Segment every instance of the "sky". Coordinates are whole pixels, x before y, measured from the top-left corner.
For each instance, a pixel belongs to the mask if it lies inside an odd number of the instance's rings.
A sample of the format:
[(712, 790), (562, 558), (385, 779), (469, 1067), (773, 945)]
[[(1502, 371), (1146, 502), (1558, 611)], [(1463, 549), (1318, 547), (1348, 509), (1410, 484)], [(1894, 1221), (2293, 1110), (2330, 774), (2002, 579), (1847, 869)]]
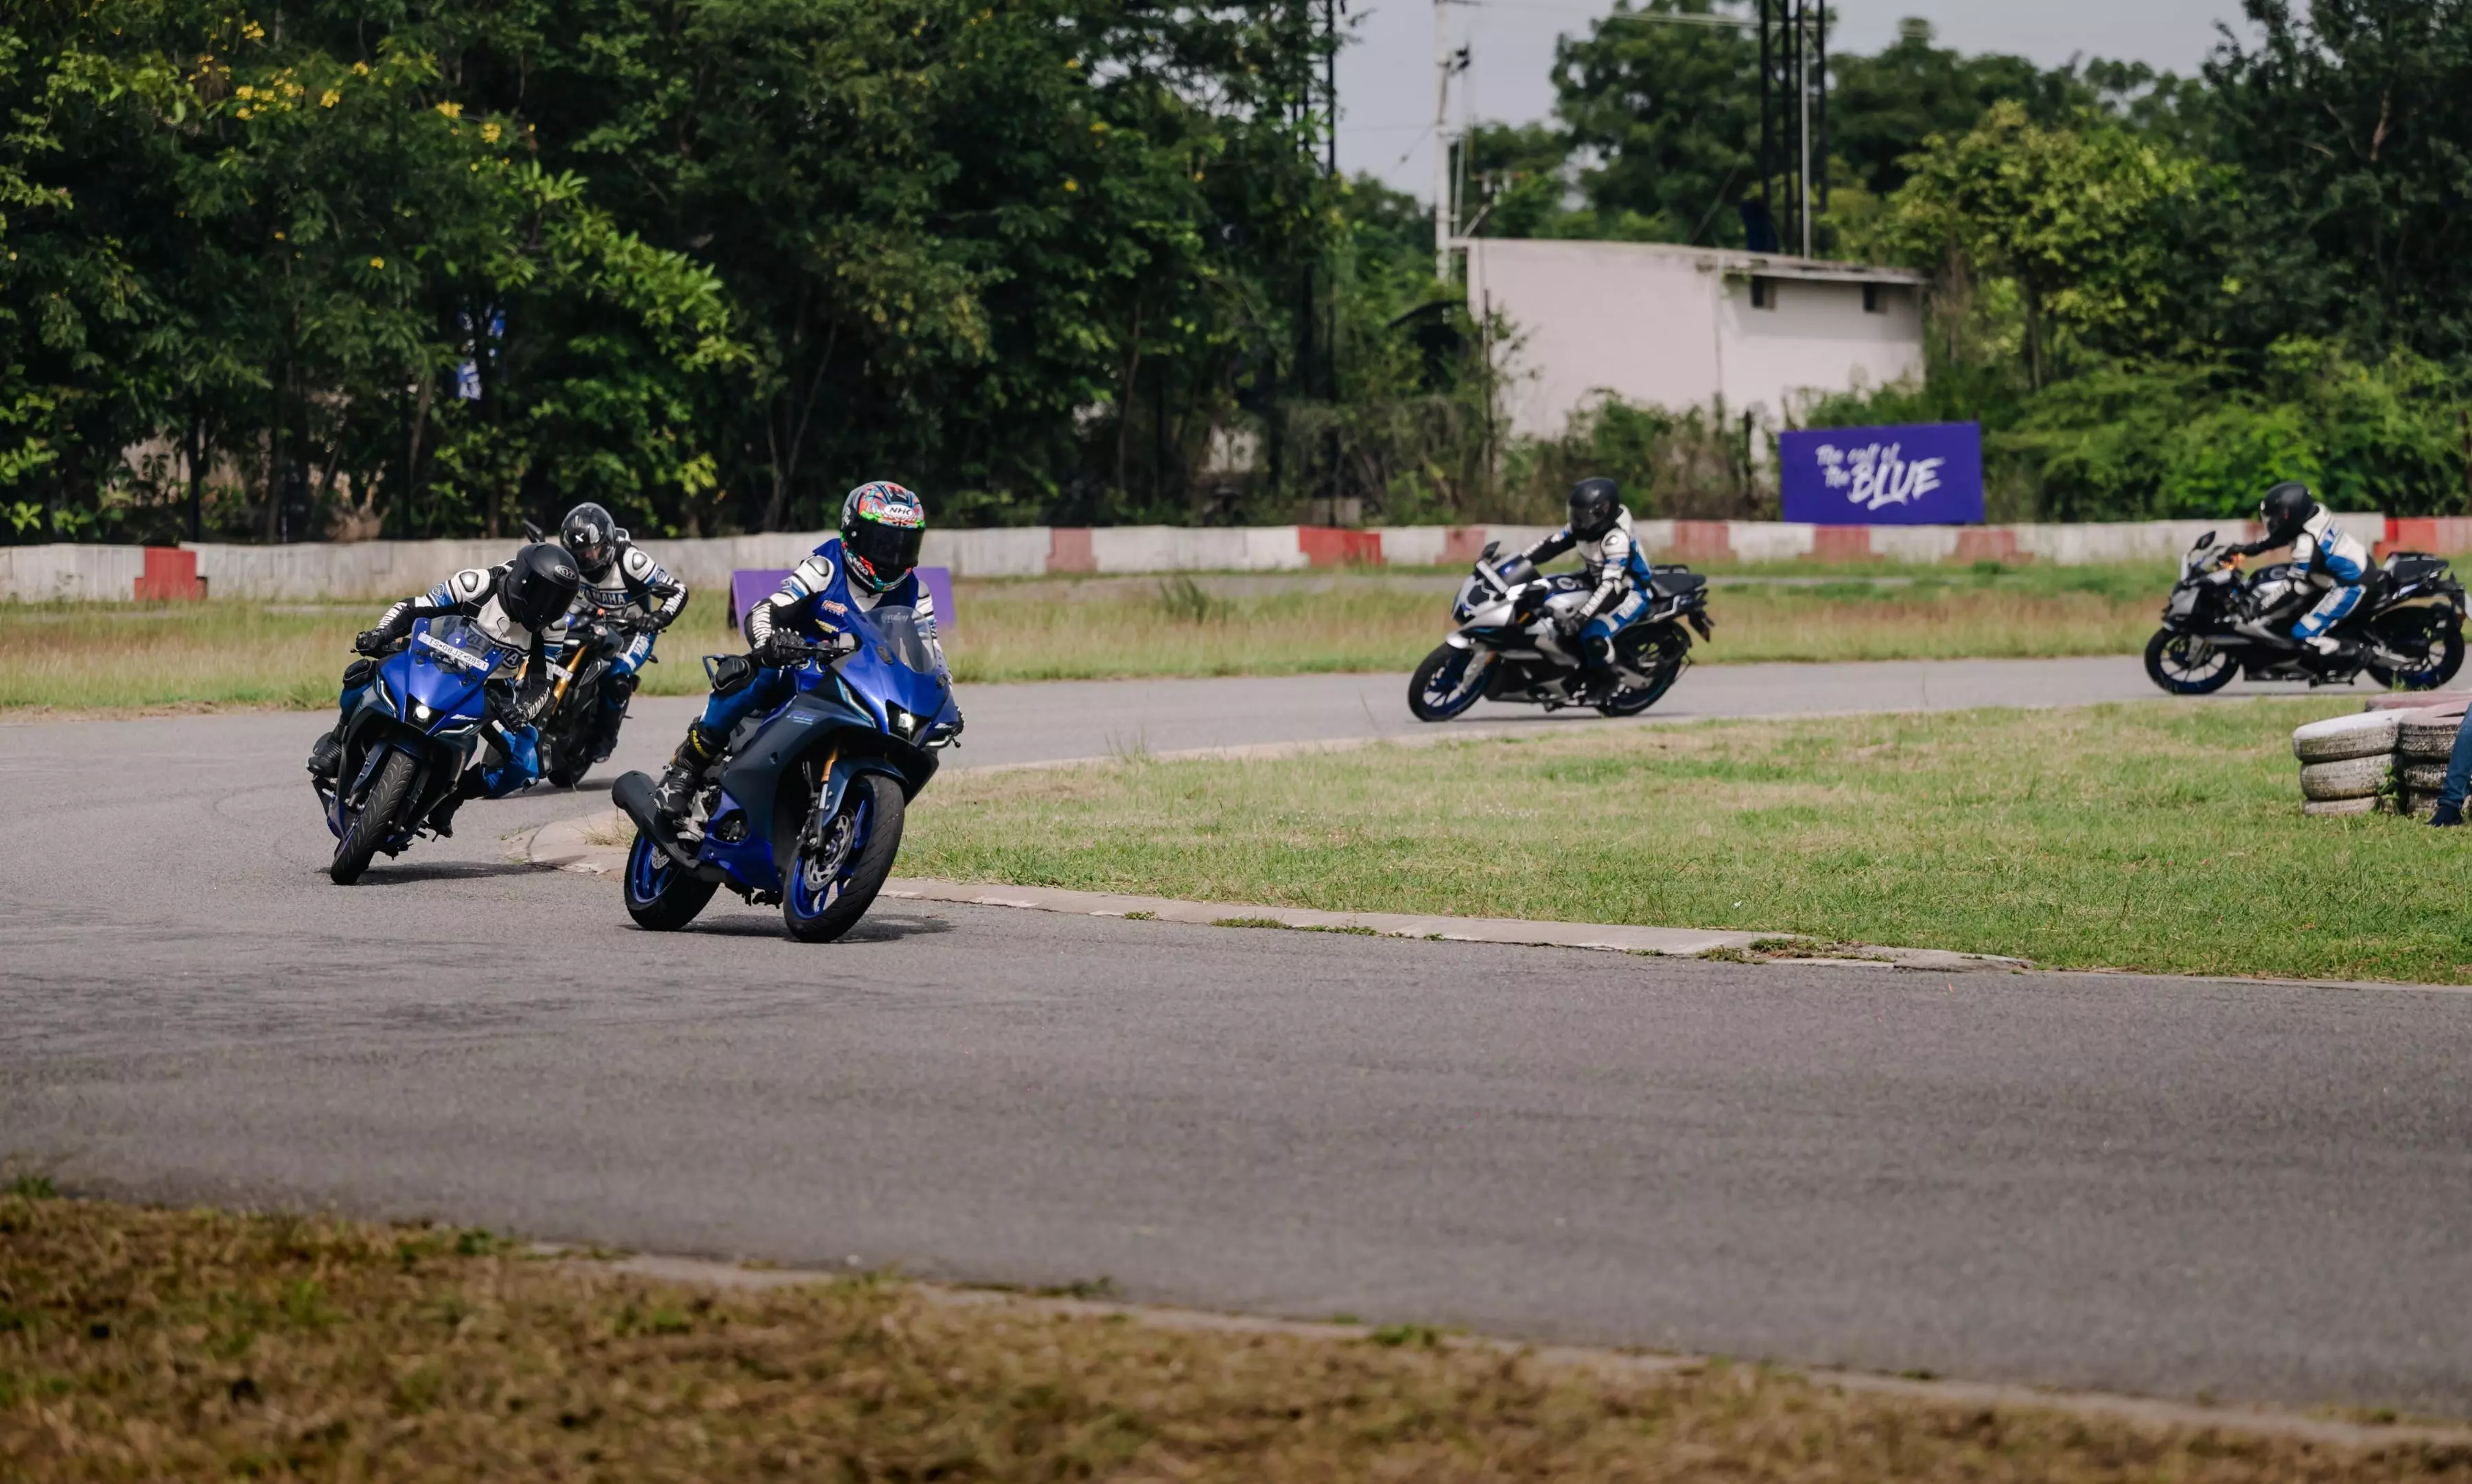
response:
[[(1830, 48), (1873, 53), (1893, 40), (1900, 17), (1917, 16), (1932, 22), (1938, 42), (1964, 52), (2011, 52), (2053, 66), (2079, 55), (2130, 60), (2183, 73), (2194, 71), (2215, 44), (2219, 21), (2239, 26), (2239, 0), (1835, 0)], [(1343, 52), (1339, 66), (1339, 157), (1343, 171), (1369, 173), (1430, 200), (1435, 79), (1434, 10), (1430, 0), (1350, 0), (1357, 40)], [(1585, 35), (1590, 19), (1610, 8), (1588, 0), (1482, 0), (1449, 5), (1452, 43), (1470, 47), (1471, 68), (1455, 81), (1452, 115), (1462, 114), (1461, 83), (1476, 118), (1515, 123), (1545, 119), (1554, 102), (1550, 77), (1556, 36), (1566, 32)]]

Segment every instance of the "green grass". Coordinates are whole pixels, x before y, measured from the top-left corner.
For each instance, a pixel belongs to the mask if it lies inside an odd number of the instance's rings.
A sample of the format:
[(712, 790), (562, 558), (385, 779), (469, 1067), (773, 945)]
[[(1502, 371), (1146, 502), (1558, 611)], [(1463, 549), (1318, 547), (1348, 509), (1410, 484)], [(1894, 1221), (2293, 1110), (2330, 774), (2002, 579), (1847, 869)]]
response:
[[(1091, 678), (1408, 671), (1447, 630), (1449, 584), (1439, 573), (1283, 577), (1051, 579), (961, 582), (948, 649), (961, 683)], [(1830, 577), (1822, 586), (1723, 587), (1713, 596), (1717, 639), (1696, 650), (1702, 663), (2132, 653), (2144, 645), (2171, 575), (2160, 568), (1847, 570), (1797, 567), (1761, 573)], [(318, 709), (331, 703), (354, 633), (371, 624), (385, 604), (274, 604), (220, 600), (199, 604), (0, 604), (0, 710), (98, 711), (214, 707)], [(665, 659), (645, 671), (650, 695), (701, 694), (700, 655), (742, 647), (711, 595), (701, 595), (660, 648)]]
[(1234, 762), (1123, 762), (1074, 769), (945, 778), (912, 806), (902, 868), (917, 875), (1338, 910), (1462, 914), (1795, 932), (1828, 942), (1929, 947), (2023, 956), (2050, 966), (2472, 983), (2472, 917), (2462, 904), (2472, 838), (2390, 816), (2303, 818), (2288, 736), (2294, 725), (2357, 706), (2330, 698), (1705, 724)]
[[(874, 1275), (759, 1290), (693, 1287), (595, 1271), (440, 1229), (0, 1195), (0, 1472), (14, 1484), (136, 1479), (574, 1480), (1195, 1481), (1199, 1484), (1315, 1484), (1353, 1478), (1466, 1484), (1671, 1480), (1734, 1484), (1893, 1479), (1928, 1484), (2294, 1483), (2461, 1477), (2462, 1449), (2405, 1440), (2365, 1449), (2034, 1406), (1846, 1390), (1771, 1366), (1719, 1362), (1615, 1371), (1466, 1344), (1432, 1325), (1398, 1323), (1352, 1333), (1177, 1328), (987, 1294), (963, 1304)], [(1083, 1300), (1113, 1295), (1102, 1280), (1058, 1290)]]

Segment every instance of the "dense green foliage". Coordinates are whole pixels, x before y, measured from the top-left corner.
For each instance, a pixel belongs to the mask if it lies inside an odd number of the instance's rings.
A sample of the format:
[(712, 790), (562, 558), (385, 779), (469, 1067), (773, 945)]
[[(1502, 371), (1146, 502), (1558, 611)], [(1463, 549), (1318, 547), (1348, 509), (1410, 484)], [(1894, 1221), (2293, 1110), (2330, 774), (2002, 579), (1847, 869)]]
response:
[[(2193, 80), (2102, 60), (2047, 70), (2016, 58), (1958, 56), (1914, 33), (1876, 56), (1834, 56), (1826, 150), (1833, 197), (1820, 240), (1835, 254), (1906, 263), (1935, 275), (1926, 383), (1832, 398), (1801, 412), (1815, 425), (1972, 418), (1985, 425), (1994, 516), (2092, 519), (2242, 513), (2273, 479), (2309, 479), (2339, 507), (2419, 514), (2472, 509), (2472, 279), (2459, 270), (2472, 201), (2472, 4), (2464, 0), (2323, 0), (2298, 14), (2287, 0), (2245, 0), (2246, 22)], [(1757, 134), (1734, 107), (1756, 88), (1756, 40), (1743, 31), (1658, 22), (1620, 11), (1561, 50), (1559, 126), (1481, 131), (1469, 144), (1475, 177), (1492, 191), (1487, 233), (1739, 243)], [(1676, 484), (1676, 467), (1720, 465), (1710, 422), (1611, 408), (1581, 421), (1555, 456), (1596, 456), (1664, 489), (1659, 509), (1767, 510), (1762, 490), (1728, 470)], [(1739, 0), (1648, 0), (1648, 13), (1742, 14)]]
[[(705, 532), (820, 525), (841, 489), (871, 476), (919, 484), (946, 522), (1537, 517), (1582, 468), (1624, 477), (1643, 513), (1714, 515), (1771, 512), (1759, 428), (1729, 412), (1600, 408), (1541, 444), (1498, 436), (1485, 326), (1431, 272), (1430, 221), (1409, 197), (1325, 175), (1322, 13), (1296, 0), (1164, 9), (1124, 0), (26, 0), (0, 44), (0, 539), (358, 536), (501, 532), (590, 496), (645, 531)], [(1916, 29), (1875, 56), (1830, 54), (1821, 252), (1909, 263), (1934, 274), (1928, 378), (1801, 409), (1812, 423), (1977, 417), (1985, 425), (1997, 515), (2235, 514), (2271, 478), (2311, 478), (2339, 505), (2409, 513), (2472, 508), (2472, 279), (2457, 271), (2472, 190), (2472, 0), (2245, 0), (2249, 22), (2194, 80), (2101, 60), (2057, 67), (1954, 53)], [(1628, 0), (1558, 51), (1556, 121), (1470, 133), (1464, 231), (1740, 245), (1757, 181), (1756, 46), (1744, 0)]]
[[(589, 495), (646, 530), (708, 530), (818, 523), (848, 484), (890, 474), (939, 493), (945, 518), (1209, 514), (1213, 435), (1341, 389), (1421, 395), (1417, 347), (1390, 321), (1435, 291), (1362, 259), (1321, 165), (1318, 16), (1297, 4), (1164, 9), (1116, 0), (1041, 0), (991, 9), (970, 0), (29, 0), (0, 44), (0, 506), (16, 540), (176, 534), (194, 497), (209, 534), (493, 532)], [(1284, 415), (1270, 415), (1272, 492), (1300, 483), (1328, 440), (1280, 448)], [(1332, 279), (1349, 280), (1349, 313), (1331, 314)]]

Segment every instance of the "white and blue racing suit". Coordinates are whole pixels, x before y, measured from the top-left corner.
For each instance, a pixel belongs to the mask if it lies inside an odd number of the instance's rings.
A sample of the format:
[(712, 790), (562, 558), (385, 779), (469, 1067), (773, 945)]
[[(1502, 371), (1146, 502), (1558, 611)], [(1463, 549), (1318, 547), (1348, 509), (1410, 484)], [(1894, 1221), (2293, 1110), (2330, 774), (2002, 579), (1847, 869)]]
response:
[(582, 573), (583, 588), (577, 598), (576, 611), (596, 607), (615, 613), (636, 607), (645, 617), (627, 646), (610, 656), (610, 672), (600, 694), (602, 737), (613, 742), (643, 666), (649, 662), (656, 635), (677, 619), (688, 600), (688, 589), (640, 548), (620, 539), (611, 561), (598, 570)]
[(1582, 578), (1592, 591), (1577, 612), (1582, 624), (1578, 636), (1582, 657), (1600, 668), (1612, 668), (1612, 638), (1646, 613), (1654, 573), (1633, 535), (1632, 519), (1627, 507), (1619, 509), (1611, 526), (1601, 536), (1581, 541), (1567, 526), (1524, 554), (1530, 561), (1539, 566), (1576, 548), (1582, 561)]
[(2371, 557), (2366, 548), (2336, 523), (2331, 513), (2319, 506), (2294, 531), (2271, 532), (2259, 541), (2232, 548), (2245, 555), (2253, 555), (2289, 544), (2292, 560), (2313, 583), (2325, 591), (2318, 602), (2292, 624), (2291, 638), (2305, 643), (2321, 637), (2358, 606)]

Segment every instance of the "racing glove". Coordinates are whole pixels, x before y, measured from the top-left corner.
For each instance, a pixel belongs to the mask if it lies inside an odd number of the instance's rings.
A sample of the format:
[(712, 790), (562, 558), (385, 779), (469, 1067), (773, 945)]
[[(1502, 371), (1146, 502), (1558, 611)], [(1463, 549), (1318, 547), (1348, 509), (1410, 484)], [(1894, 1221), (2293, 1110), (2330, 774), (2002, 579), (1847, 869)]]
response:
[(354, 649), (362, 655), (373, 657), (384, 655), (392, 647), (393, 637), (384, 629), (374, 628), (359, 632), (354, 641)]
[(784, 668), (797, 663), (805, 658), (808, 647), (806, 641), (797, 633), (776, 630), (767, 636), (754, 651), (754, 658), (765, 668)]

